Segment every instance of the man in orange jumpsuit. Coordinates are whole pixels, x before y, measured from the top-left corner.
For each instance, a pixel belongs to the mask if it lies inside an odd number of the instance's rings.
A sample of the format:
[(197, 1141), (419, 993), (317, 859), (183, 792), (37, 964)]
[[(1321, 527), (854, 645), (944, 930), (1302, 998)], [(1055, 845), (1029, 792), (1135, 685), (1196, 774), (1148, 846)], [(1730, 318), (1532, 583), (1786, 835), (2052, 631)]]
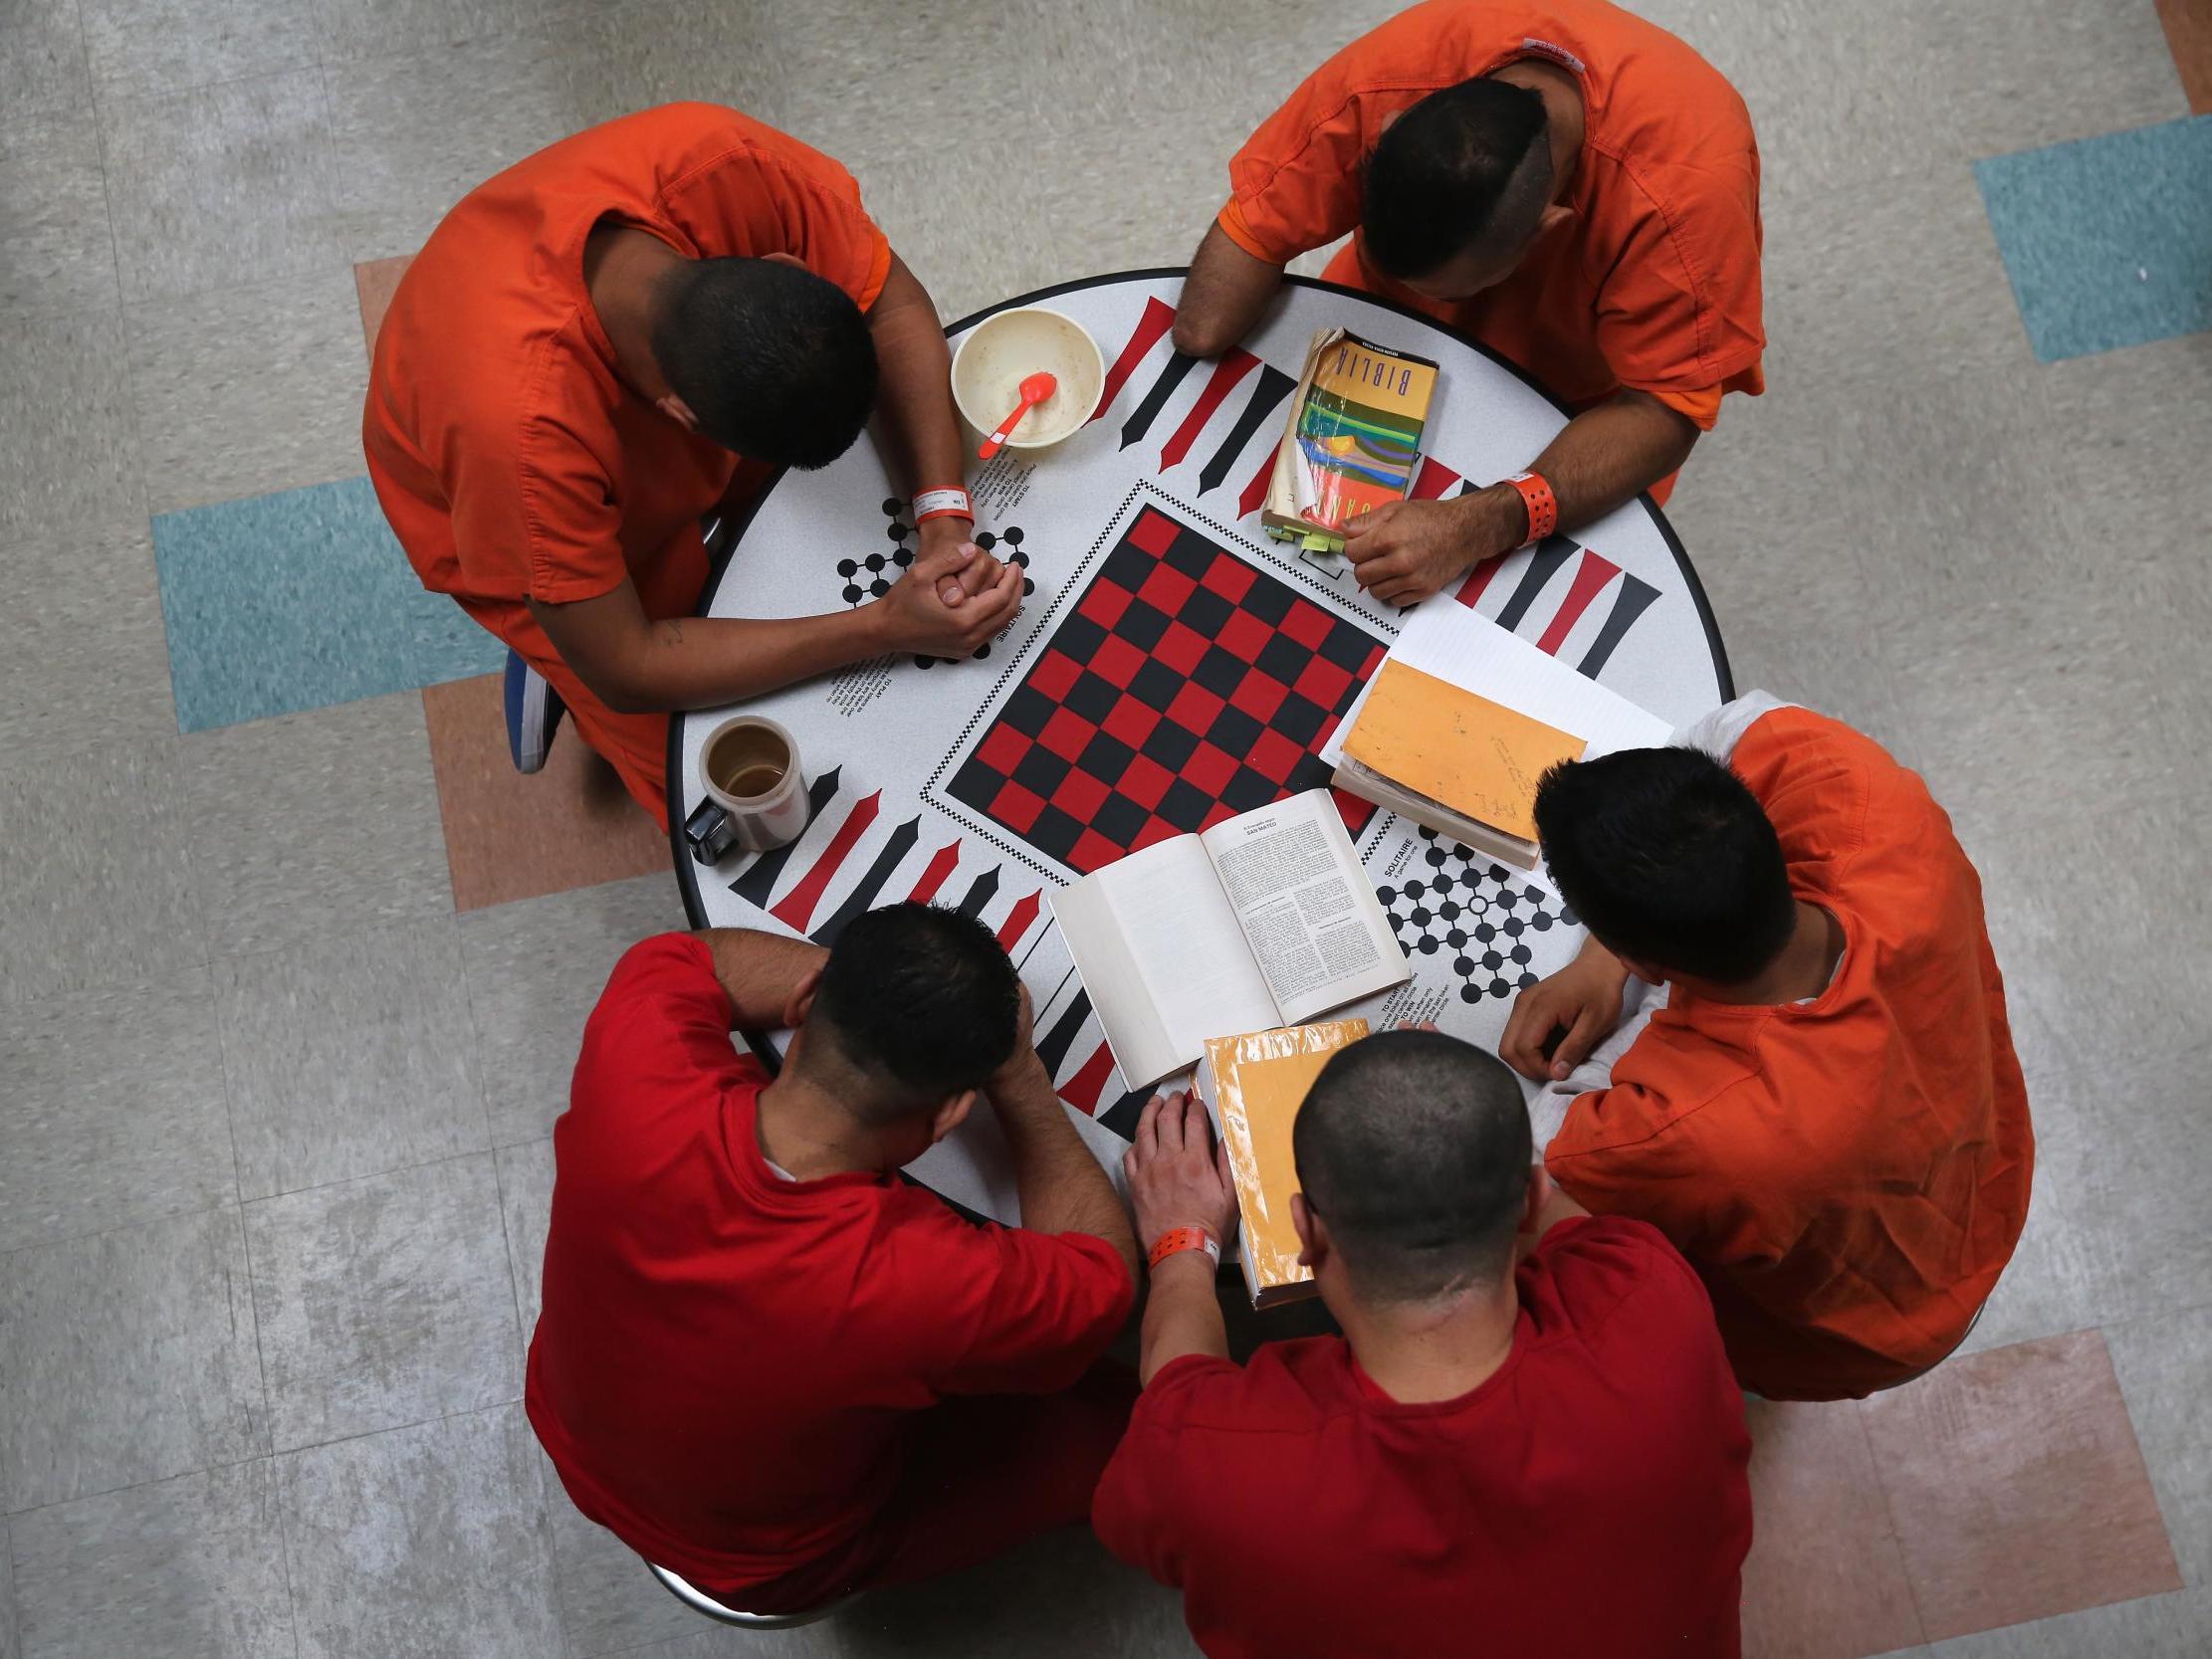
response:
[(1958, 1346), (2010, 1258), (2026, 1216), (2035, 1150), (2029, 1109), (1974, 871), (1922, 781), (1870, 739), (1833, 721), (1753, 693), (1698, 723), (1674, 748), (1632, 750), (1554, 769), (1540, 786), (1534, 811), (1549, 870), (1591, 936), (1577, 961), (1518, 997), (1499, 1052), (1566, 1110), (1545, 1156), (1554, 1179), (1595, 1213), (1633, 1216), (1658, 1226), (1704, 1278), (1738, 1380), (1773, 1399), (1854, 1398), (1916, 1376)]
[(1699, 433), (1712, 428), (1723, 394), (1763, 390), (1757, 152), (1748, 112), (1729, 83), (1677, 38), (1601, 0), (1427, 0), (1354, 42), (1317, 70), (1230, 159), (1231, 196), (1195, 255), (1174, 329), (1179, 350), (1208, 356), (1228, 348), (1256, 325), (1289, 260), (1354, 232), (1324, 276), (1415, 308), (1453, 326), (1523, 369), (1577, 413), (1517, 478), (1449, 501), (1396, 503), (1353, 522), (1346, 549), (1362, 586), (1399, 605), (1438, 591), (1479, 560), (1599, 518), (1647, 490), (1662, 503)]
[[(668, 712), (732, 702), (892, 650), (961, 657), (990, 639), (1018, 609), (1020, 576), (974, 547), (945, 338), (930, 299), (864, 212), (852, 177), (826, 156), (728, 107), (683, 103), (624, 116), (552, 145), (473, 190), (438, 227), (401, 282), (376, 341), (362, 429), (370, 476), (390, 523), (427, 588), (448, 593), (510, 648), (509, 726), (518, 766), (535, 771), (561, 705), (646, 810), (665, 825)], [(915, 491), (921, 542), (909, 573), (881, 600), (846, 612), (775, 620), (691, 619), (709, 568), (699, 519), (731, 494), (741, 465), (821, 467), (842, 453), (879, 408), (893, 472)]]

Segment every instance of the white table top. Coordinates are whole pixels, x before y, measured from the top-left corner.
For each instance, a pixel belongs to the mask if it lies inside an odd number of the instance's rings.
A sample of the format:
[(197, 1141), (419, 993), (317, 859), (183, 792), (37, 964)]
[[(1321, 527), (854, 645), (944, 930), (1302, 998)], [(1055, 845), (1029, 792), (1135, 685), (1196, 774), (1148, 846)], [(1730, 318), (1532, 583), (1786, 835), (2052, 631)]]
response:
[[(1101, 635), (1077, 606), (1174, 538), (1173, 561), (1224, 550), (1257, 573), (1276, 610), (1293, 603), (1309, 636), (1327, 622), (1335, 654), (1362, 629), (1380, 646), (1397, 634), (1398, 613), (1260, 531), (1257, 500), (1310, 334), (1333, 324), (1442, 364), (1419, 495), (1448, 495), (1526, 467), (1567, 417), (1512, 369), (1424, 317), (1334, 287), (1293, 278), (1246, 349), (1211, 363), (1176, 356), (1166, 334), (1183, 273), (1157, 270), (1100, 277), (1005, 303), (1049, 305), (1089, 328), (1109, 363), (1109, 400), (1096, 419), (1056, 449), (971, 465), (969, 487), (997, 555), (1022, 554), (1034, 592), (982, 659), (953, 663), (884, 658), (751, 703), (793, 732), (816, 809), (807, 833), (777, 855), (732, 854), (711, 871), (692, 864), (679, 826), (699, 800), (699, 744), (727, 711), (694, 712), (671, 723), (670, 801), (678, 875), (694, 925), (749, 927), (828, 938), (851, 913), (922, 894), (970, 909), (1001, 934), (1035, 1000), (1037, 1039), (1072, 1118), (1117, 1179), (1125, 1134), (1146, 1097), (1122, 1081), (1049, 912), (1049, 894), (1101, 853), (1095, 840), (1069, 850), (1066, 821), (1040, 817), (1021, 830), (994, 790), (990, 757), (1023, 745), (977, 752), (1002, 721), (1019, 724), (1055, 675), (1027, 683), (1047, 655), (1083, 657)], [(1590, 526), (1476, 571), (1473, 607), (1678, 726), (1732, 696), (1723, 650), (1691, 567), (1657, 509), (1642, 500)], [(1352, 1010), (1375, 1026), (1424, 1019), (1494, 1051), (1518, 983), (1564, 964), (1581, 942), (1556, 898), (1378, 811), (1354, 837), (1415, 967), (1411, 985)], [(859, 600), (896, 578), (914, 539), (878, 449), (866, 439), (828, 469), (784, 475), (764, 498), (701, 601), (702, 615), (806, 616)], [(916, 1176), (974, 1211), (1013, 1219), (1013, 1181), (994, 1120), (985, 1111), (911, 1167)]]

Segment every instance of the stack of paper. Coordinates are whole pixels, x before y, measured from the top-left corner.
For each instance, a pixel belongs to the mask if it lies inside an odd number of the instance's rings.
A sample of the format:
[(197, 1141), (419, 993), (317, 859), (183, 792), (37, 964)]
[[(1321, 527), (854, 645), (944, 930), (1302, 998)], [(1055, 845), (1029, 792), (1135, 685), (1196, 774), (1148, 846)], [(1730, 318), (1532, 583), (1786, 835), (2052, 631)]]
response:
[(1389, 654), (1320, 752), (1336, 769), (1336, 785), (1490, 856), (1531, 871), (1539, 863), (1532, 809), (1537, 784), (1550, 765), (1630, 748), (1663, 745), (1672, 734), (1668, 725), (1446, 595), (1438, 595), (1415, 610)]

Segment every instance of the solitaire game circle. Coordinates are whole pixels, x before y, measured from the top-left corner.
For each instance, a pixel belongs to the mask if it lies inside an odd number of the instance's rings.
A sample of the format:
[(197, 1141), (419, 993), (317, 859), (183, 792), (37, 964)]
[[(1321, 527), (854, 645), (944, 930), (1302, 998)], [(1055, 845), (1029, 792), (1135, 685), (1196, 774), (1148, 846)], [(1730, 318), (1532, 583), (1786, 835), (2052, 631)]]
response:
[[(1137, 515), (953, 776), (946, 792), (1079, 875), (1091, 873), (1125, 854), (1331, 781), (1331, 770), (1315, 753), (1386, 651), (1380, 640), (1153, 507)], [(1375, 811), (1367, 802), (1337, 796), (1348, 830), (1359, 834)]]

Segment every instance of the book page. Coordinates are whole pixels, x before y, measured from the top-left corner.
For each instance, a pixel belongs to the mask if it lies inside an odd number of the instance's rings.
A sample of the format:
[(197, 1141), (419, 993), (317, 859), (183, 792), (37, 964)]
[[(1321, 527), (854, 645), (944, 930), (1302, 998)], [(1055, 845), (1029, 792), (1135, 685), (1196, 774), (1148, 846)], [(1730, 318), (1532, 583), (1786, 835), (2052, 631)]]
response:
[(1143, 1087), (1199, 1061), (1209, 1037), (1276, 1024), (1275, 1004), (1198, 837), (1181, 836), (1120, 859), (1054, 895), (1050, 905), (1124, 1076), (1132, 1087)]
[(1328, 791), (1313, 790), (1227, 820), (1201, 836), (1222, 893), (1269, 992), (1280, 1023), (1294, 1024), (1410, 977), (1405, 957), (1367, 880)]

